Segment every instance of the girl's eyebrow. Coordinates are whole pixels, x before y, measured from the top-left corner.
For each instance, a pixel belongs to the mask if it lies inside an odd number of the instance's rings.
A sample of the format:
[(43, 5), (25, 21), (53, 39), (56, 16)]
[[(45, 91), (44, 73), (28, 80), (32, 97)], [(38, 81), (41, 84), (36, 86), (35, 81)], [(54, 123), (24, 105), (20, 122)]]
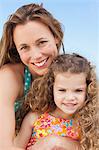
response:
[(61, 86), (57, 86), (57, 89), (66, 89), (66, 88)]
[(77, 89), (84, 89), (88, 86), (84, 85), (82, 86), (74, 87)]

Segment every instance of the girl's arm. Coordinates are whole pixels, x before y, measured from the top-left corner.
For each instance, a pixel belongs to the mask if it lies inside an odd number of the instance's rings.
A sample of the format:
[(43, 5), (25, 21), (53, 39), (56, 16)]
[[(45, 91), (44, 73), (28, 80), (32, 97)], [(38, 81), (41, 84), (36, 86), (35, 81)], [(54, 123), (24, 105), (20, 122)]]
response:
[(24, 150), (26, 149), (19, 148), (12, 146), (14, 147), (9, 146), (11, 147), (6, 147), (2, 149), (0, 149), (1, 150)]
[[(42, 138), (36, 142), (33, 146), (31, 146), (29, 150), (46, 150), (44, 149), (49, 150), (81, 150), (80, 143), (79, 142), (67, 137), (55, 136), (56, 135), (52, 135)], [(41, 146), (42, 144), (42, 148)]]
[(25, 117), (23, 121), (19, 132), (17, 136), (15, 137), (14, 144), (16, 147), (24, 148), (25, 149), (28, 144), (30, 137), (31, 137), (33, 124), (38, 117), (39, 116), (35, 113), (29, 112)]
[(0, 69), (0, 150), (2, 149), (3, 150), (8, 148), (9, 147), (13, 147), (13, 139), (15, 135), (15, 116), (14, 107), (14, 103), (16, 99), (20, 94), (20, 93), (22, 86), (21, 86), (22, 84), (22, 80), (19, 74), (20, 73), (18, 73), (13, 70), (17, 70), (17, 68), (13, 69), (7, 65), (5, 66), (4, 67)]

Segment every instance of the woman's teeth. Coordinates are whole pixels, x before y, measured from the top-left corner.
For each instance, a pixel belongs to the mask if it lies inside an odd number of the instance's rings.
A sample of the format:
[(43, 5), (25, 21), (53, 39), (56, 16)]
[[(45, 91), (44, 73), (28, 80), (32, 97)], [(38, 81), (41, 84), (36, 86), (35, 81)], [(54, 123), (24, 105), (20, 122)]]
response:
[(38, 67), (40, 67), (44, 65), (47, 61), (47, 59), (44, 60), (38, 63), (33, 63)]

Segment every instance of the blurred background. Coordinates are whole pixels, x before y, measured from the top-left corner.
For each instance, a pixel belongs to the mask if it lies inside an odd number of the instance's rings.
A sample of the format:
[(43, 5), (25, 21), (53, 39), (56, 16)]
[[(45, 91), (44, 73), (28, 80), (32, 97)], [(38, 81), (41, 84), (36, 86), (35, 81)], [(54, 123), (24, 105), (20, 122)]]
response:
[(66, 53), (70, 53), (72, 52), (77, 53), (89, 59), (92, 63), (92, 64), (96, 66), (96, 71), (98, 79), (99, 79), (99, 0), (7, 0), (9, 1), (4, 0), (0, 0), (0, 37), (1, 39), (3, 29), (3, 25), (8, 18), (11, 13), (15, 12), (16, 9), (25, 4), (32, 3), (39, 3), (37, 4), (43, 3), (43, 6), (48, 10), (61, 22), (64, 33), (64, 44)]

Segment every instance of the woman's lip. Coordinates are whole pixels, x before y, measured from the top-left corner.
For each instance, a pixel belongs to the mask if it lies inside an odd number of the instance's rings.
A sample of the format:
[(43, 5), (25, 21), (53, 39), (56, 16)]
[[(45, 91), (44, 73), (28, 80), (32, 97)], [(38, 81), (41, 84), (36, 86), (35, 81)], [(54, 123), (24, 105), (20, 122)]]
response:
[(37, 62), (33, 63), (32, 64), (39, 68), (45, 67), (49, 58), (49, 57), (41, 61), (36, 63)]

